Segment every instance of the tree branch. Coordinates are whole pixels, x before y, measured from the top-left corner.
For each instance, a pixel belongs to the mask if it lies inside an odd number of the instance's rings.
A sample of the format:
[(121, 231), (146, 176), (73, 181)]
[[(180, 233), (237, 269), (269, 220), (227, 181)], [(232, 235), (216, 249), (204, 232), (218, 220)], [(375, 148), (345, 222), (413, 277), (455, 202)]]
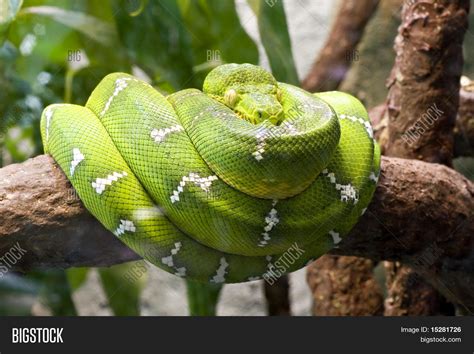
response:
[[(453, 154), (453, 129), (458, 111), (460, 78), (463, 64), (462, 45), (467, 25), (467, 15), (469, 11), (469, 0), (446, 1), (442, 0), (414, 0), (404, 3), (402, 11), (402, 22), (395, 40), (396, 59), (389, 82), (387, 138), (384, 151), (386, 155), (408, 158), (415, 158), (426, 161), (451, 165)], [(419, 275), (406, 266), (386, 263), (386, 269), (388, 274), (387, 283), (388, 301), (386, 310), (389, 315), (417, 314), (433, 315), (438, 313), (445, 300), (431, 285), (424, 283), (422, 279), (415, 283), (409, 280)]]
[(452, 301), (472, 311), (474, 310), (474, 296), (469, 282), (474, 283), (474, 196), (473, 183), (447, 167), (418, 161), (384, 157), (383, 162), (383, 177), (378, 186), (374, 199), (367, 212), (370, 217), (362, 219), (334, 253), (367, 257), (376, 260), (398, 261), (413, 268)]
[[(474, 184), (458, 173), (444, 166), (417, 161), (383, 157), (381, 177), (373, 200), (368, 210), (350, 234), (332, 253), (342, 255), (354, 255), (379, 260), (393, 260), (414, 266), (453, 300), (474, 312)], [(86, 266), (107, 266), (139, 258), (98, 223), (88, 212), (76, 196), (64, 174), (49, 156), (43, 155), (20, 164), (10, 165), (0, 170), (0, 254), (5, 254), (17, 243), (28, 252), (13, 266), (19, 270), (28, 270), (32, 268)]]
[(384, 316), (422, 316), (445, 315), (455, 315), (454, 305), (448, 303), (442, 295), (409, 267), (402, 265), (398, 262), (384, 262), (386, 278), (387, 294), (385, 301), (385, 307)]
[(64, 268), (86, 266), (107, 266), (140, 258), (135, 253), (125, 246), (99, 223), (83, 206), (64, 174), (49, 156), (42, 155), (22, 163), (10, 165), (0, 169), (0, 255), (5, 255), (17, 242), (28, 252), (14, 265), (16, 269), (25, 270), (40, 267)]
[(451, 165), (453, 146), (453, 130), (459, 103), (460, 78), (463, 64), (462, 45), (465, 32), (468, 26), (469, 0), (458, 0), (454, 1), (440, 0), (420, 1), (416, 0), (404, 4), (402, 15), (403, 19), (395, 42), (396, 58), (389, 82), (388, 109), (389, 116), (388, 137), (385, 147), (386, 155), (408, 158), (415, 158), (427, 161)]
[(347, 0), (342, 2), (328, 38), (318, 58), (313, 65), (308, 75), (303, 82), (302, 86), (307, 90), (313, 92), (328, 91), (335, 90), (343, 80), (354, 58), (356, 48), (363, 34), (365, 26), (375, 11), (380, 0)]
[(368, 259), (357, 257), (326, 255), (319, 258), (308, 267), (307, 278), (310, 287), (314, 298), (313, 313), (318, 316), (360, 316), (383, 315), (383, 300), (382, 291), (374, 276), (374, 262)]
[[(464, 84), (461, 82), (459, 109), (456, 119), (454, 130), (454, 157), (474, 157), (474, 81), (465, 77)], [(387, 127), (388, 125), (388, 117), (387, 104), (382, 104), (373, 108), (368, 112), (374, 129), (374, 135), (384, 153), (386, 143), (387, 145), (388, 135)]]

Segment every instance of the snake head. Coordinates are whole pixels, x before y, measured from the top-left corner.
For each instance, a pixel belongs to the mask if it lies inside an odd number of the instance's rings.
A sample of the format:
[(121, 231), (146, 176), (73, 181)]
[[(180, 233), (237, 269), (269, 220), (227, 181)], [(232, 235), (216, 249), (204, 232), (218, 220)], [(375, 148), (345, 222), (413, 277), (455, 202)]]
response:
[(266, 120), (270, 121), (273, 125), (279, 125), (283, 119), (283, 109), (280, 103), (274, 95), (259, 93), (246, 93), (240, 95), (240, 96), (233, 108), (236, 113), (253, 124), (258, 124)]
[(274, 77), (267, 71), (260, 67), (249, 64), (226, 64), (218, 67), (211, 71), (206, 77), (203, 88), (204, 92), (227, 106), (235, 112), (240, 117), (254, 124), (258, 124), (266, 120), (275, 125), (279, 125), (282, 121), (284, 117), (282, 103), (281, 105), (282, 94)]

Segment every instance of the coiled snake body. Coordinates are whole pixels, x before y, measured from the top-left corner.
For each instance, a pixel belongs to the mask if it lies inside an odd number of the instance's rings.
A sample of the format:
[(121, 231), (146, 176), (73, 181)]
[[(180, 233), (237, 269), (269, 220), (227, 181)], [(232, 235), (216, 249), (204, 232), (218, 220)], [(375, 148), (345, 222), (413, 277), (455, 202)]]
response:
[(259, 67), (248, 64), (227, 64), (216, 68), (206, 77), (203, 90), (186, 89), (165, 97), (149, 85), (130, 75), (116, 72), (104, 78), (93, 92), (85, 106), (66, 104), (51, 105), (44, 110), (41, 121), (41, 132), (46, 152), (52, 155), (73, 185), (86, 207), (104, 226), (145, 259), (178, 276), (215, 283), (248, 281), (296, 270), (330, 250), (346, 235), (366, 208), (374, 192), (379, 172), (380, 156), (364, 106), (352, 96), (339, 92), (312, 94), (293, 86), (277, 82), (271, 74)]

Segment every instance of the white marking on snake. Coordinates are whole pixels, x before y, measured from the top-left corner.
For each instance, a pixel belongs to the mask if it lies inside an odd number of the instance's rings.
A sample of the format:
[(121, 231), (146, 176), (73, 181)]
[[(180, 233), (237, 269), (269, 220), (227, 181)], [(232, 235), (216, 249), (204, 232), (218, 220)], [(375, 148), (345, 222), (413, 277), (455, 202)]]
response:
[(133, 219), (139, 221), (147, 220), (160, 216), (164, 215), (163, 211), (157, 206), (156, 205), (151, 207), (146, 208), (142, 208), (136, 209), (133, 213)]
[(267, 264), (267, 268), (269, 271), (272, 266), (273, 268), (273, 264), (271, 262), (273, 258), (271, 255), (267, 255), (265, 258), (268, 263)]
[(265, 151), (266, 142), (265, 141), (267, 137), (266, 132), (264, 129), (259, 129), (259, 130), (256, 135), (257, 142), (256, 151), (252, 153), (252, 154), (257, 161), (259, 161), (263, 159), (262, 155)]
[(379, 176), (377, 176), (373, 171), (368, 178), (376, 183), (378, 182), (378, 180)]
[(220, 260), (220, 265), (216, 272), (216, 274), (210, 281), (210, 282), (217, 283), (224, 283), (225, 281), (226, 270), (229, 265), (226, 260), (223, 256)]
[(267, 264), (267, 269), (262, 275), (262, 276), (264, 279), (266, 274), (268, 275), (270, 271), (270, 274), (273, 273), (272, 267), (273, 269), (274, 265), (272, 263), (272, 258), (274, 258), (270, 255), (267, 255), (265, 258), (268, 263)]
[(180, 277), (185, 277), (186, 275), (186, 268), (184, 267), (176, 267), (174, 268), (176, 272), (173, 274)]
[(117, 172), (113, 172), (113, 174), (109, 175), (105, 178), (98, 178), (94, 181), (92, 182), (92, 186), (96, 191), (98, 194), (102, 194), (102, 193), (106, 188), (108, 186), (117, 181), (118, 179), (123, 178), (128, 175), (127, 172), (123, 171), (122, 173)]
[(46, 141), (50, 140), (49, 139), (49, 134), (51, 119), (53, 115), (54, 112), (53, 111), (51, 108), (47, 108), (45, 112), (46, 122), (46, 130), (45, 128), (46, 136)]
[(204, 116), (203, 115), (209, 111), (209, 109), (206, 109), (202, 111), (194, 117), (191, 123), (191, 127), (193, 127), (196, 121), (200, 119), (200, 118)]
[(70, 171), (71, 178), (73, 176), (76, 168), (80, 162), (84, 160), (85, 157), (84, 156), (79, 149), (80, 148), (73, 148), (73, 158), (71, 162)]
[(339, 244), (342, 239), (341, 240), (340, 234), (334, 231), (335, 230), (330, 230), (332, 231), (329, 231), (329, 233), (333, 239), (333, 241), (334, 245), (335, 245)]
[(305, 103), (298, 106), (298, 109), (305, 109), (317, 111), (323, 108), (321, 105), (319, 105), (312, 103)]
[(364, 119), (353, 116), (342, 114), (338, 117), (340, 117), (340, 119), (347, 119), (354, 122), (357, 122), (363, 125), (369, 136), (369, 137), (373, 139), (373, 130), (371, 125), (370, 122)]
[(350, 183), (346, 185), (341, 184), (337, 183), (337, 181), (334, 173), (330, 172), (326, 169), (322, 170), (322, 174), (328, 178), (329, 178), (330, 182), (335, 185), (336, 190), (340, 191), (341, 197), (340, 201), (347, 202), (352, 199), (356, 205), (358, 203), (359, 199), (357, 195), (357, 191), (355, 189)]
[(202, 92), (199, 92), (194, 91), (184, 94), (180, 95), (177, 99), (174, 100), (174, 104), (177, 105), (181, 103), (181, 101), (182, 101), (188, 98), (199, 95), (202, 95)]
[(205, 114), (208, 114), (207, 118), (210, 118), (209, 117), (222, 119), (226, 117), (233, 118), (235, 118), (235, 114), (221, 111), (212, 106), (203, 110), (194, 117), (191, 122), (191, 128), (194, 127), (194, 126), (199, 119), (203, 118)]
[(218, 180), (217, 176), (213, 175), (206, 177), (201, 177), (196, 173), (191, 173), (187, 176), (183, 176), (176, 190), (175, 189), (170, 197), (172, 204), (180, 200), (179, 195), (183, 192), (185, 187), (187, 183), (193, 183), (207, 193), (212, 184), (212, 182)]
[(122, 219), (120, 220), (120, 224), (118, 227), (113, 233), (118, 237), (128, 231), (131, 232), (135, 232), (136, 230), (136, 228), (133, 222), (129, 220)]
[(173, 273), (178, 276), (183, 277), (186, 275), (186, 268), (184, 267), (177, 267), (175, 266), (173, 256), (175, 256), (180, 250), (182, 246), (182, 242), (176, 242), (173, 249), (171, 250), (171, 254), (168, 256), (164, 257), (163, 256), (161, 260), (163, 264), (167, 265), (168, 267), (172, 268), (177, 272)]
[(184, 129), (181, 125), (177, 124), (170, 127), (161, 129), (154, 129), (152, 130), (150, 135), (153, 140), (158, 143), (162, 142), (165, 138), (168, 135), (174, 132), (179, 132), (184, 130)]
[(113, 93), (109, 98), (106, 103), (101, 113), (100, 112), (100, 117), (104, 116), (107, 111), (110, 107), (111, 104), (116, 96), (123, 90), (128, 86), (127, 81), (138, 81), (138, 80), (130, 78), (120, 78), (115, 81), (115, 88)]
[(271, 238), (269, 233), (279, 222), (278, 213), (275, 207), (278, 202), (278, 200), (273, 200), (272, 204), (272, 208), (265, 218), (266, 226), (264, 227), (264, 231), (261, 235), (264, 237), (258, 242), (258, 247), (265, 247), (268, 243), (268, 242)]

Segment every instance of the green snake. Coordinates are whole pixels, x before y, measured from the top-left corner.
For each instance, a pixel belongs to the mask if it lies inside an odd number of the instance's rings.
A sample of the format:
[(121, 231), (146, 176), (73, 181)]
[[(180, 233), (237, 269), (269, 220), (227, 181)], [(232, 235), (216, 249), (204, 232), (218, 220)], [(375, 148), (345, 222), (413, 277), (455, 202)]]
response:
[(109, 230), (134, 251), (155, 265), (178, 276), (211, 283), (233, 283), (272, 277), (296, 270), (336, 247), (365, 211), (372, 197), (379, 175), (380, 155), (365, 108), (356, 98), (341, 92), (311, 94), (297, 87), (279, 82), (263, 68), (249, 64), (226, 64), (213, 69), (206, 77), (202, 90), (187, 89), (165, 96), (148, 84), (128, 74), (114, 73), (105, 77), (93, 91), (85, 106), (56, 103), (45, 108), (41, 120), (41, 131), (45, 152), (51, 154), (69, 179), (87, 209)]

